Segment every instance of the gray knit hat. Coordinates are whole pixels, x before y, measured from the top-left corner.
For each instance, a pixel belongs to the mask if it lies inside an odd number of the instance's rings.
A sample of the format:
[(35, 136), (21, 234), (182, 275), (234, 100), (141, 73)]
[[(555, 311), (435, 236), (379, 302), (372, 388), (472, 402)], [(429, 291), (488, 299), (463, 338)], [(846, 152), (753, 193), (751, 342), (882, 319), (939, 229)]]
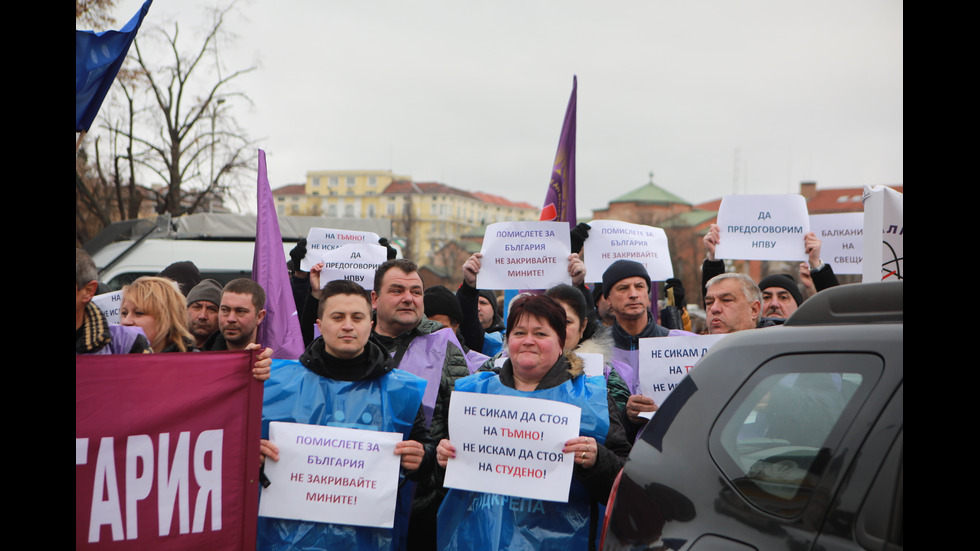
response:
[(214, 279), (204, 279), (190, 290), (187, 296), (187, 306), (198, 301), (206, 301), (211, 302), (216, 305), (220, 305), (222, 293), (222, 285)]

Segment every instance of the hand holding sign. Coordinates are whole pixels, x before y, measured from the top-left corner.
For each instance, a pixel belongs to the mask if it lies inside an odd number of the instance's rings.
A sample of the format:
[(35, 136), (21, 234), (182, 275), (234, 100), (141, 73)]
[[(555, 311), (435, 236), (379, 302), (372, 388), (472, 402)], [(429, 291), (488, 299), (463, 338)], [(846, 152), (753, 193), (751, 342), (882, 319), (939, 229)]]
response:
[[(317, 281), (318, 285), (317, 290), (321, 289), (330, 281), (341, 279), (353, 281), (357, 283), (367, 290), (372, 290), (374, 286), (374, 275), (378, 267), (386, 261), (387, 257), (385, 248), (379, 245), (367, 244), (350, 244), (333, 249), (322, 254), (323, 261), (310, 268), (311, 276), (315, 269), (318, 273)], [(311, 278), (311, 287), (314, 284)]]
[(624, 259), (636, 261), (645, 266), (652, 281), (663, 281), (673, 277), (673, 273), (666, 233), (660, 228), (611, 220), (595, 220), (591, 222), (592, 228), (583, 249), (586, 270), (590, 281), (601, 281), (602, 274), (615, 260)]
[(862, 269), (863, 251), (863, 233), (864, 213), (852, 213), (810, 215), (811, 229), (820, 247), (814, 251), (812, 245), (808, 246), (808, 251), (810, 267), (815, 269), (814, 260), (819, 260), (825, 262), (831, 266), (835, 274), (860, 274)]
[(718, 213), (719, 240), (715, 249), (715, 256), (720, 259), (771, 260), (805, 260), (804, 237), (809, 231), (809, 219), (805, 199), (799, 195), (728, 195), (723, 198)]
[[(709, 349), (727, 335), (688, 335), (665, 338), (639, 338), (639, 381), (640, 393), (649, 399), (641, 402), (662, 404), (669, 394), (698, 362)], [(628, 402), (628, 414), (633, 421), (638, 423), (637, 416), (649, 418), (657, 408), (639, 408), (634, 412), (629, 411)]]
[(628, 399), (626, 409), (629, 420), (635, 424), (642, 424), (652, 417), (654, 413), (659, 407), (653, 399), (647, 396), (641, 395), (631, 395)]
[[(450, 436), (455, 441), (443, 440), (437, 448), (437, 461), (446, 468), (444, 487), (567, 503), (573, 464), (593, 465), (596, 459), (594, 441), (579, 436), (581, 409), (574, 405), (544, 399), (453, 391), (450, 404), (449, 421)], [(575, 453), (574, 459), (565, 455)]]
[(380, 238), (377, 233), (348, 230), (343, 230), (324, 228), (311, 228), (308, 235), (306, 247), (307, 251), (301, 262), (300, 270), (308, 272), (317, 263), (326, 261), (322, 255), (327, 252), (348, 244), (377, 244)]
[(485, 234), (480, 271), (476, 275), (477, 289), (545, 289), (559, 283), (571, 283), (568, 265), (570, 246), (567, 222), (513, 222), (490, 224)]
[(260, 447), (262, 454), (277, 460), (265, 462), (265, 473), (272, 483), (263, 489), (259, 509), (259, 516), (341, 524), (392, 528), (398, 484), (399, 465), (404, 463), (406, 454), (414, 455), (414, 446), (402, 444), (402, 434), (375, 431), (272, 421), (269, 430), (270, 439)]

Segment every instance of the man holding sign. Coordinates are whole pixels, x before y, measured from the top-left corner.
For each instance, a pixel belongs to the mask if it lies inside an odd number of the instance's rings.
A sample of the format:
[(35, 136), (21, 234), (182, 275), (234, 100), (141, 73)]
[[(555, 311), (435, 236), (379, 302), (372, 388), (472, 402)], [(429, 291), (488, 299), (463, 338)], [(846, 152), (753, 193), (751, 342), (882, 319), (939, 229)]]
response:
[[(725, 271), (725, 263), (715, 257), (754, 260), (806, 260), (799, 267), (801, 281), (816, 292), (838, 284), (833, 268), (820, 259), (820, 239), (810, 229), (810, 220), (806, 210), (806, 202), (801, 195), (728, 195), (723, 198), (718, 211), (718, 223), (711, 225), (704, 237), (705, 259), (701, 267), (701, 291), (705, 291), (707, 281)], [(793, 276), (786, 274), (775, 274), (758, 283), (764, 297), (761, 320), (770, 320), (767, 324), (777, 324), (789, 317), (804, 300)], [(721, 240), (723, 232), (726, 236), (725, 243)]]
[[(263, 414), (263, 436), (268, 438), (270, 422), (280, 421), (394, 433), (401, 433), (403, 440), (395, 444), (393, 453), (399, 456), (402, 472), (411, 479), (427, 476), (433, 466), (434, 448), (427, 431), (421, 405), (425, 382), (412, 374), (394, 369), (385, 350), (370, 339), (372, 325), (370, 297), (359, 284), (337, 279), (322, 289), (317, 320), (322, 336), (313, 341), (299, 360), (279, 363), (265, 387)], [(332, 524), (333, 518), (320, 518), (315, 522), (277, 518), (269, 511), (259, 519), (259, 547), (302, 549), (369, 549), (394, 547), (407, 528), (409, 495), (399, 493), (393, 528)], [(304, 472), (269, 473), (271, 488), (291, 486), (298, 481), (306, 481), (310, 487), (295, 491), (296, 499), (311, 501), (310, 496), (330, 495), (330, 499), (351, 492), (349, 488), (332, 488), (324, 479), (358, 480), (356, 472), (347, 477), (340, 477), (331, 456), (333, 448), (323, 445), (311, 462), (302, 457)], [(295, 443), (262, 440), (262, 456), (280, 461), (280, 446)], [(344, 495), (341, 504), (356, 505), (370, 499), (370, 495), (359, 499)], [(397, 480), (379, 480), (377, 487), (404, 488)], [(313, 499), (307, 508), (319, 507), (326, 499)]]
[(639, 414), (655, 411), (658, 407), (651, 398), (639, 394), (639, 339), (644, 338), (669, 336), (669, 330), (657, 324), (650, 311), (651, 302), (650, 295), (651, 279), (645, 267), (637, 261), (621, 259), (611, 264), (602, 275), (602, 291), (615, 318), (612, 331), (614, 340), (614, 366), (626, 382), (632, 393), (627, 402), (625, 413), (630, 422), (627, 426), (629, 437), (634, 439), (639, 427), (647, 421)]

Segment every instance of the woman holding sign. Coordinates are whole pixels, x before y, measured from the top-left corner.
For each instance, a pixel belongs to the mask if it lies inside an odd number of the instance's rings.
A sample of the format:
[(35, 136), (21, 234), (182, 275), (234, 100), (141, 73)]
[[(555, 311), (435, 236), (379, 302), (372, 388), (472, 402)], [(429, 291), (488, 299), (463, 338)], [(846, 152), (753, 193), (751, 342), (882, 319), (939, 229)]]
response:
[[(527, 397), (565, 402), (581, 408), (580, 435), (565, 442), (563, 450), (566, 459), (574, 462), (572, 481), (567, 503), (523, 499), (450, 489), (438, 514), (438, 545), (440, 549), (468, 549), (474, 546), (489, 549), (522, 548), (540, 548), (545, 538), (554, 548), (571, 549), (594, 548), (599, 521), (598, 505), (605, 503), (614, 480), (631, 448), (620, 422), (616, 406), (607, 396), (604, 377), (584, 377), (581, 366), (571, 367), (563, 351), (566, 341), (567, 316), (563, 307), (550, 297), (528, 295), (514, 300), (508, 316), (507, 344), (509, 357), (499, 373), (481, 372), (460, 380), (456, 384), (457, 391)], [(456, 455), (456, 449), (449, 440), (442, 440), (437, 449), (437, 460), (444, 469)]]

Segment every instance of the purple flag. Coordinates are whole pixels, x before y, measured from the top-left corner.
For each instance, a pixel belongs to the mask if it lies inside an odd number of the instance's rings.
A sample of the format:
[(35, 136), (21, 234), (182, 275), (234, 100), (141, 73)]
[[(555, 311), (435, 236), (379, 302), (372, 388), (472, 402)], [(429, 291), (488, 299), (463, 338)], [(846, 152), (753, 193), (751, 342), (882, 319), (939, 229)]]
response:
[(540, 219), (544, 221), (567, 221), (571, 230), (577, 225), (575, 190), (575, 148), (576, 126), (577, 77), (573, 75), (573, 88), (566, 112), (552, 173)]
[(266, 293), (265, 317), (258, 327), (257, 342), (263, 346), (274, 348), (273, 358), (296, 359), (305, 351), (294, 299), (291, 290), (279, 224), (268, 178), (264, 151), (259, 150), (257, 189), (257, 209), (256, 232), (252, 272), (252, 279), (262, 286)]
[(90, 31), (76, 31), (76, 132), (89, 130), (100, 108), (102, 103), (120, 68), (143, 20), (149, 9), (152, 0), (146, 0), (137, 14), (119, 31), (108, 31), (97, 33)]

